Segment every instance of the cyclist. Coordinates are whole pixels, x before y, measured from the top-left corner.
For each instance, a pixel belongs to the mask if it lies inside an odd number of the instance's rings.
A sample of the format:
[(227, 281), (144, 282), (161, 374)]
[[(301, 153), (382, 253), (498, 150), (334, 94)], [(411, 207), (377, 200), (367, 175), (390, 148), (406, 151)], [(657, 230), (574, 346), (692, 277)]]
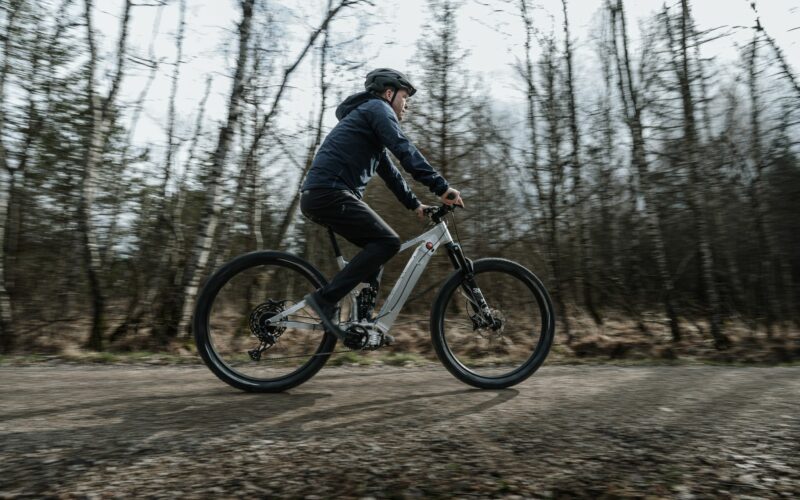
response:
[[(376, 172), (401, 203), (423, 220), (426, 206), (419, 201), (387, 154), (387, 149), (400, 160), (401, 165), (417, 181), (425, 185), (447, 205), (463, 205), (460, 192), (448, 186), (447, 182), (429, 163), (402, 131), (400, 123), (407, 109), (408, 99), (416, 93), (416, 89), (404, 74), (392, 69), (378, 68), (366, 75), (365, 91), (350, 96), (336, 108), (336, 116), (339, 122), (330, 132), (319, 149), (301, 189), (301, 211), (311, 221), (327, 227), (362, 249), (327, 285), (306, 296), (306, 300), (329, 328), (337, 310), (337, 303), (361, 282), (369, 283), (376, 288), (381, 267), (400, 250), (401, 240), (395, 231), (362, 200), (366, 185)], [(391, 343), (392, 338), (387, 335), (384, 343)]]

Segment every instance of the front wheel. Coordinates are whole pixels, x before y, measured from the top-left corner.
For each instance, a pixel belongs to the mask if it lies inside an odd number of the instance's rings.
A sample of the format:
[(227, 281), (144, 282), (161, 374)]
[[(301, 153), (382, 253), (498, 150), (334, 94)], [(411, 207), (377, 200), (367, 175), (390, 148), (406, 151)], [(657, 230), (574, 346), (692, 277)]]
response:
[[(551, 300), (541, 281), (530, 271), (519, 264), (505, 259), (486, 258), (474, 262), (474, 276), (471, 280), (459, 269), (443, 285), (435, 301), (431, 315), (431, 329), (432, 341), (440, 361), (458, 379), (472, 386), (488, 389), (502, 389), (518, 384), (533, 374), (545, 360), (553, 341), (555, 319)], [(483, 310), (479, 307), (481, 296), (485, 301)]]

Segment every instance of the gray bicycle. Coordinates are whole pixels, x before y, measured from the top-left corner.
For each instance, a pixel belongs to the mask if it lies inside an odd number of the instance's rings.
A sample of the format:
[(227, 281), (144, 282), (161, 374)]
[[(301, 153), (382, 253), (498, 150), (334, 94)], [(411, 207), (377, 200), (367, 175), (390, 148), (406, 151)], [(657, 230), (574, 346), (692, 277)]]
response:
[[(324, 324), (302, 298), (328, 282), (317, 268), (302, 258), (286, 252), (261, 251), (240, 255), (221, 267), (209, 278), (198, 296), (192, 323), (197, 348), (206, 365), (223, 381), (241, 390), (256, 392), (281, 392), (305, 382), (318, 372), (333, 353), (384, 348), (384, 340), (430, 260), (440, 247), (444, 246), (454, 269), (439, 289), (430, 314), (431, 340), (439, 360), (458, 379), (472, 386), (488, 389), (501, 389), (520, 383), (533, 374), (545, 360), (554, 339), (555, 319), (551, 299), (541, 281), (530, 271), (518, 263), (500, 258), (468, 259), (449, 233), (446, 217), (455, 208), (444, 205), (425, 211), (432, 222), (430, 229), (401, 246), (401, 251), (416, 248), (378, 313), (373, 314), (378, 295), (377, 284), (360, 284), (345, 300), (350, 306), (346, 317)], [(347, 265), (333, 233), (328, 231), (339, 268)], [(337, 341), (343, 342), (343, 350), (336, 350)]]

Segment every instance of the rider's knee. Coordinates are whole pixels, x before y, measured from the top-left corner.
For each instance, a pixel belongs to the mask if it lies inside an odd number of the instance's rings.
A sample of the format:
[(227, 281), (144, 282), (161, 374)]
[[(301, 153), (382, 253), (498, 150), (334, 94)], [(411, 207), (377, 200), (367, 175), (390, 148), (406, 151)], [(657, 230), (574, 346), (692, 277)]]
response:
[(402, 243), (399, 236), (395, 235), (390, 238), (385, 238), (383, 247), (384, 246), (388, 255), (392, 256), (396, 255), (399, 251)]

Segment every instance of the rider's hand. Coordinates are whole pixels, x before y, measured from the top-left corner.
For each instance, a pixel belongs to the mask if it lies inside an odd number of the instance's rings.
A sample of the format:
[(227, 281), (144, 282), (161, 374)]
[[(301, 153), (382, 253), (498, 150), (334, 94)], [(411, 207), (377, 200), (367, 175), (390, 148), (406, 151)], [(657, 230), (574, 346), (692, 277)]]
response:
[(464, 208), (464, 204), (459, 191), (452, 188), (448, 188), (448, 190), (439, 198), (444, 204), (449, 206), (454, 205)]
[(414, 210), (415, 212), (417, 217), (420, 221), (424, 221), (426, 217), (425, 213), (424, 211), (429, 208), (431, 208), (430, 206), (422, 204), (421, 204)]

